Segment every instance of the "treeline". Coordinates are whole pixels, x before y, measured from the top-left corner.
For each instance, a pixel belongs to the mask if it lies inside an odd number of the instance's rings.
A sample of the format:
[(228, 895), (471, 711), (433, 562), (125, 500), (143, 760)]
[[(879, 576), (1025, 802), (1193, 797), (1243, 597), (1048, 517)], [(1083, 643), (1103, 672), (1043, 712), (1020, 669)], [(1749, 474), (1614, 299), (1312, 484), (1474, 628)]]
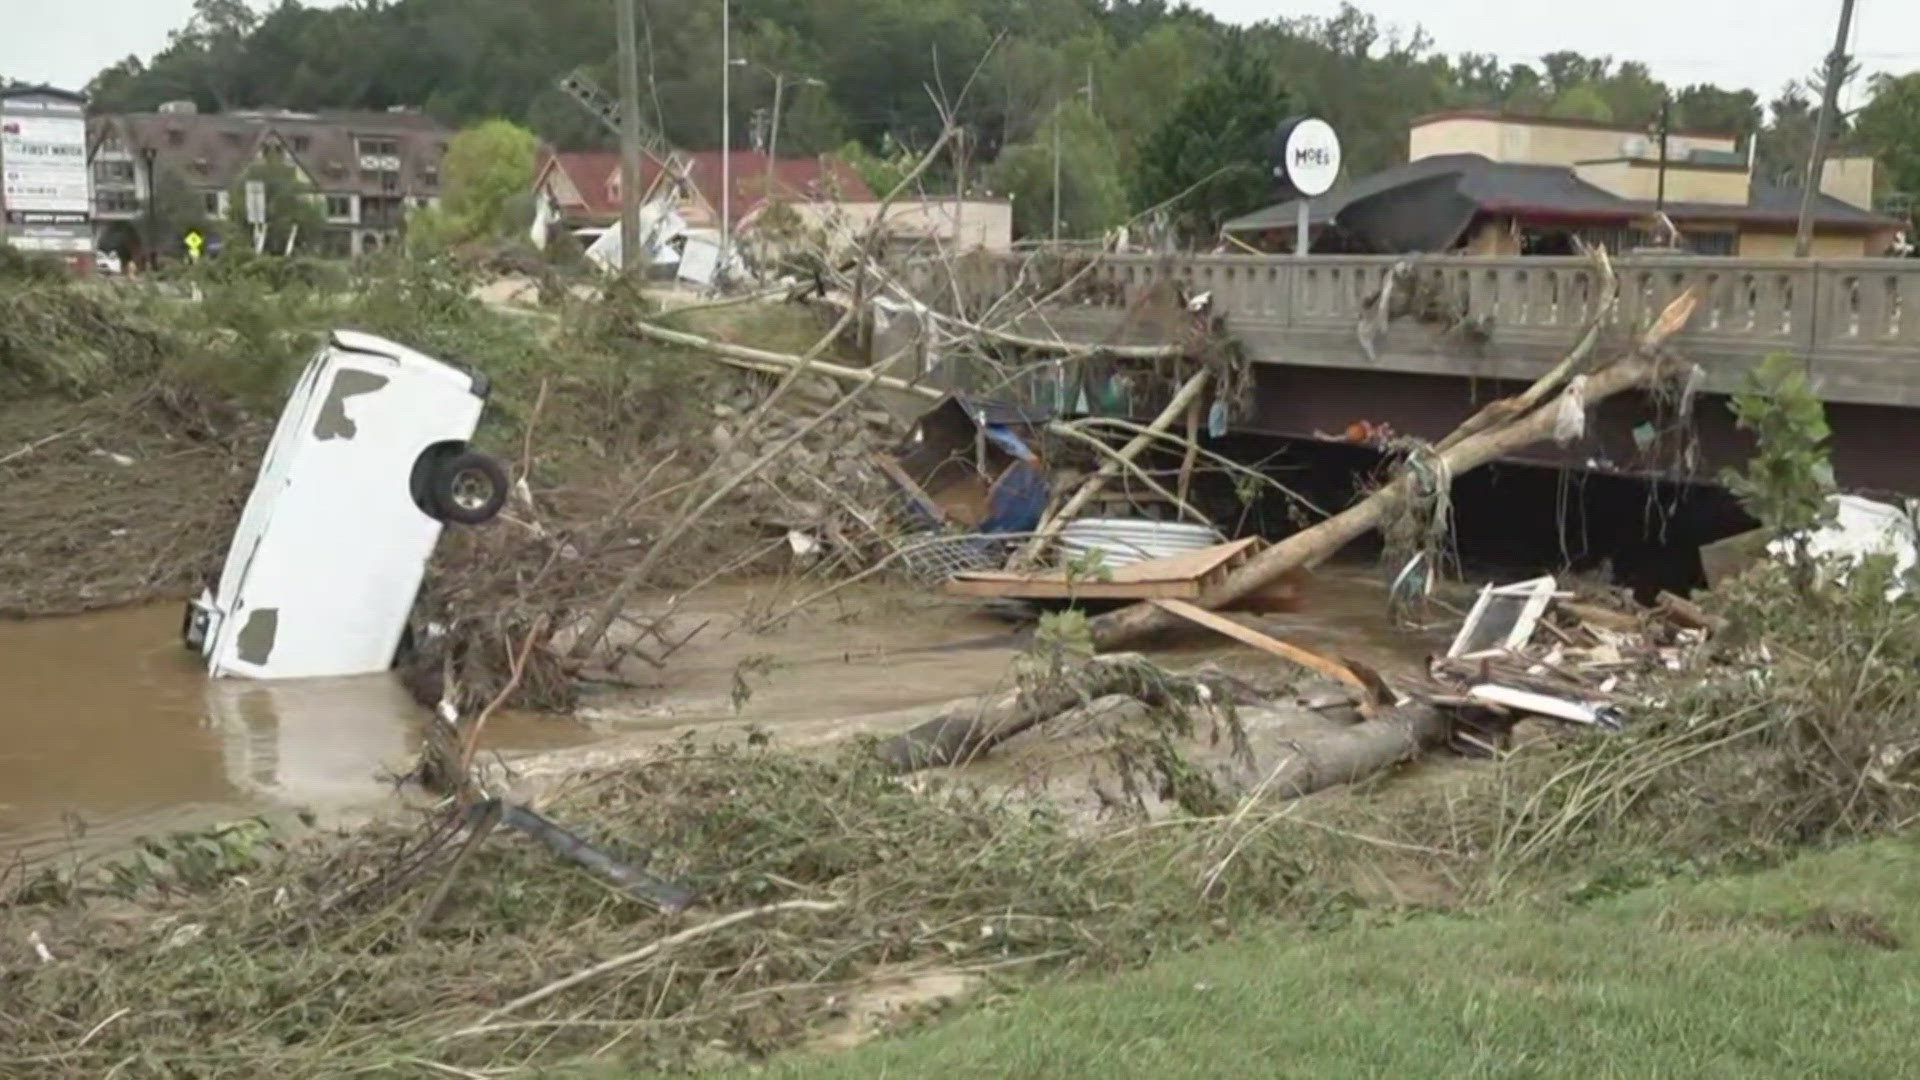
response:
[[(740, 146), (765, 129), (776, 70), (788, 76), (779, 137), (782, 154), (847, 148), (870, 170), (906, 159), (940, 130), (939, 98), (963, 99), (969, 181), (1015, 195), (1024, 230), (1050, 227), (1057, 127), (1064, 232), (1090, 234), (1241, 158), (1256, 171), (1264, 146), (1239, 136), (1276, 114), (1303, 109), (1325, 116), (1343, 131), (1351, 173), (1368, 172), (1403, 160), (1409, 120), (1448, 108), (1498, 108), (1653, 127), (1667, 102), (1674, 127), (1756, 134), (1762, 172), (1791, 183), (1804, 171), (1818, 87), (1795, 83), (1765, 103), (1752, 90), (1663, 84), (1643, 64), (1562, 51), (1525, 65), (1482, 55), (1442, 56), (1421, 31), (1400, 32), (1349, 6), (1331, 18), (1280, 19), (1241, 29), (1166, 0), (734, 0), (734, 86), (733, 128)], [(558, 76), (580, 69), (610, 91), (617, 85), (612, 0), (363, 0), (324, 9), (286, 0), (262, 15), (240, 0), (197, 0), (193, 19), (151, 60), (129, 57), (101, 73), (90, 88), (99, 110), (148, 110), (170, 99), (190, 99), (209, 110), (264, 106), (304, 109), (418, 106), (455, 126), (499, 116), (525, 124), (548, 142), (570, 149), (606, 145), (608, 134), (554, 85)], [(640, 0), (645, 111), (670, 143), (697, 150), (719, 143), (720, 6), (710, 0)], [(1890, 156), (1896, 185), (1920, 188), (1920, 77), (1889, 81), (1841, 137)], [(1217, 191), (1208, 218), (1243, 209), (1266, 193), (1244, 173)], [(1231, 147), (1166, 131), (1178, 122), (1238, 133)]]

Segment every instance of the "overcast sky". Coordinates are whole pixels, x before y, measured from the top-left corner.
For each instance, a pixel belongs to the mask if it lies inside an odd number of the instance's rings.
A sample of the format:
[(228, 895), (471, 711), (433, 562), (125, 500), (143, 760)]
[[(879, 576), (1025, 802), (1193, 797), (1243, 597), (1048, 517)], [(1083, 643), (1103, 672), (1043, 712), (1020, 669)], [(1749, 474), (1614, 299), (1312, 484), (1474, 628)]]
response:
[[(1706, 82), (1751, 87), (1768, 99), (1786, 82), (1813, 70), (1831, 46), (1839, 0), (1627, 0), (1561, 5), (1544, 0), (1362, 0), (1356, 5), (1377, 15), (1383, 24), (1407, 28), (1423, 25), (1443, 51), (1493, 52), (1509, 62), (1536, 60), (1542, 54), (1563, 49), (1646, 61), (1660, 79), (1679, 84)], [(151, 56), (190, 13), (192, 0), (0, 0), (10, 11), (0, 18), (0, 75), (79, 89), (102, 67), (130, 53)], [(1853, 50), (1867, 70), (1920, 70), (1920, 0), (1858, 0)], [(1197, 6), (1234, 22), (1337, 12), (1340, 0), (1194, 0)]]

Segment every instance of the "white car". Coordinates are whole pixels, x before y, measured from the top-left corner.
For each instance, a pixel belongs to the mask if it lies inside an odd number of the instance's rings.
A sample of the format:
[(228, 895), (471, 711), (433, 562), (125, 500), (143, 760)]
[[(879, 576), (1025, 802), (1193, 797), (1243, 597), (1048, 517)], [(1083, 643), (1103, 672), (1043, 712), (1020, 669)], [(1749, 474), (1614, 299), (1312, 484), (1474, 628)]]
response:
[(469, 448), (488, 393), (486, 377), (372, 335), (342, 330), (334, 332), (300, 377), (279, 419), (225, 560), (217, 587), (189, 603), (182, 629), (186, 644), (202, 653), (215, 677), (288, 678), (355, 675), (391, 667), (425, 570), (444, 523), (479, 524), (497, 515), (507, 497), (507, 480), (498, 462)]

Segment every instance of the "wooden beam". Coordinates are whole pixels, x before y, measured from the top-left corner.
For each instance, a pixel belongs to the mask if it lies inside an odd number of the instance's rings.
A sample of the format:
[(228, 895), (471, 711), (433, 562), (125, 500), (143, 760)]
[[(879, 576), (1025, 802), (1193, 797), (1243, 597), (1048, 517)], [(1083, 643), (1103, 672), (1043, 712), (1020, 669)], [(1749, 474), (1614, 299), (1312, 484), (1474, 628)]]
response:
[(1154, 598), (1151, 603), (1175, 615), (1352, 687), (1359, 694), (1362, 701), (1373, 701), (1374, 692), (1367, 682), (1343, 664), (1305, 649), (1290, 644), (1233, 620), (1180, 599)]

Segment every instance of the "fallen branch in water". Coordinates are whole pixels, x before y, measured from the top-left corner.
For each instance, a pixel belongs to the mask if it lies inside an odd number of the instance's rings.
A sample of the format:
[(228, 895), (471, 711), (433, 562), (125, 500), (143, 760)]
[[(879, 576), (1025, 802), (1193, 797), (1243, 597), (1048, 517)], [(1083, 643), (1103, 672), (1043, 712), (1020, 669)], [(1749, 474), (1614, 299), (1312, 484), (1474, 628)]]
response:
[[(1290, 536), (1266, 549), (1200, 598), (1197, 606), (1216, 610), (1265, 588), (1290, 572), (1319, 564), (1353, 541), (1381, 526), (1414, 495), (1414, 481), (1405, 470), (1384, 486), (1346, 510)], [(1557, 383), (1569, 368), (1564, 362), (1518, 397), (1503, 400), (1511, 404), (1495, 427), (1455, 440), (1444, 440), (1432, 453), (1435, 472), (1450, 479), (1552, 438), (1559, 420), (1557, 403), (1570, 389), (1551, 397), (1534, 393), (1534, 386)], [(1587, 376), (1580, 390), (1583, 410), (1622, 392), (1651, 385), (1668, 369), (1656, 355), (1661, 344), (1683, 326), (1698, 300), (1691, 289), (1673, 301), (1631, 352)], [(1180, 624), (1180, 618), (1151, 604), (1137, 604), (1096, 617), (1089, 624), (1095, 646), (1101, 649), (1119, 648)], [(1539, 406), (1521, 412), (1528, 401)], [(1495, 410), (1491, 405), (1477, 417)]]

